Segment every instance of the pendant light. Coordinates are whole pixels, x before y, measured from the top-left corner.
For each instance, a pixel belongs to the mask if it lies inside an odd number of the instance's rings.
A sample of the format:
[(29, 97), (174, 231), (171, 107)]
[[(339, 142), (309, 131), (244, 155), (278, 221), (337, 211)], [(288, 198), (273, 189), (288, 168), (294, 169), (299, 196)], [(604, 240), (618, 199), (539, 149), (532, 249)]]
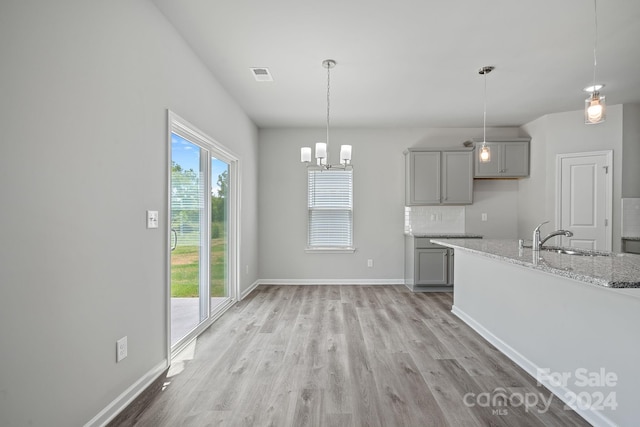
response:
[(485, 66), (479, 69), (479, 74), (484, 75), (484, 102), (483, 125), (483, 141), (479, 153), (479, 162), (486, 163), (491, 161), (491, 155), (490, 148), (486, 144), (486, 126), (487, 94), (487, 89), (486, 78), (489, 73), (494, 70), (495, 66)]
[(605, 96), (601, 95), (599, 91), (604, 85), (596, 85), (597, 54), (598, 24), (597, 17), (597, 0), (594, 0), (594, 31), (595, 35), (594, 40), (593, 57), (594, 61), (593, 76), (593, 85), (583, 90), (587, 91), (592, 93), (585, 101), (585, 124), (596, 124), (604, 122), (606, 118), (605, 103)]
[(307, 163), (308, 167), (329, 169), (334, 168), (338, 168), (343, 169), (352, 168), (351, 163), (352, 145), (341, 145), (340, 154), (340, 163), (332, 165), (328, 162), (329, 153), (329, 138), (330, 116), (330, 70), (335, 67), (336, 61), (330, 59), (322, 61), (322, 66), (327, 69), (327, 101), (326, 124), (326, 142), (317, 142), (315, 145), (315, 151), (316, 165), (311, 165), (311, 147), (301, 147), (301, 162)]

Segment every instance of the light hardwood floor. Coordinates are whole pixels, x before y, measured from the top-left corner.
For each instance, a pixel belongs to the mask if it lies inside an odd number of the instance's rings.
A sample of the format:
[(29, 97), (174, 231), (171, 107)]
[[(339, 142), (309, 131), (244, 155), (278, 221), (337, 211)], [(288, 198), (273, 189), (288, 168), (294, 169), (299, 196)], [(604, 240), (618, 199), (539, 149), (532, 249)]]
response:
[[(451, 313), (452, 295), (445, 293), (411, 293), (403, 286), (260, 286), (244, 300), (237, 304), (199, 337), (192, 354), (186, 353), (184, 361), (174, 361), (165, 388), (136, 420), (136, 426), (382, 426), (589, 426), (578, 414), (565, 409), (558, 397), (553, 397), (548, 412), (541, 401), (536, 407), (525, 409), (518, 397), (527, 395), (550, 398), (549, 392)], [(486, 397), (507, 396), (496, 401), (496, 406), (478, 405), (471, 407), (481, 393)]]

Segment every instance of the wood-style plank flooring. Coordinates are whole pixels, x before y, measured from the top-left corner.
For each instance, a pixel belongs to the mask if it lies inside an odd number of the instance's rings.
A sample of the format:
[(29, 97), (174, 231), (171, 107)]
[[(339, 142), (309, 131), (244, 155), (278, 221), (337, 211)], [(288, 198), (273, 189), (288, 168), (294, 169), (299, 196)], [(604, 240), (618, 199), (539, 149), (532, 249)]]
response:
[[(549, 410), (545, 411), (542, 401), (535, 407), (525, 409), (518, 397), (528, 394), (549, 400), (549, 392), (451, 313), (452, 295), (447, 293), (411, 293), (403, 286), (260, 286), (226, 313), (196, 341), (192, 349), (181, 353), (182, 360), (174, 360), (165, 388), (136, 420), (135, 426), (384, 426), (589, 426), (587, 422), (563, 406), (558, 397), (552, 397)], [(479, 395), (494, 399), (495, 406), (485, 403)]]

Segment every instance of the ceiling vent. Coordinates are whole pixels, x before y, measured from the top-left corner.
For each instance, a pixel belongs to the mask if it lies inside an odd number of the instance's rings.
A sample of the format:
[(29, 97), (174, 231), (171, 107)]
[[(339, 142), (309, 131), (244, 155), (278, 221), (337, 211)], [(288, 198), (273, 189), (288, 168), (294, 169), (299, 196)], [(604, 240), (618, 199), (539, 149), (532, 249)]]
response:
[(263, 67), (258, 67), (260, 68), (250, 68), (251, 71), (256, 81), (261, 82), (270, 82), (274, 81), (268, 69)]

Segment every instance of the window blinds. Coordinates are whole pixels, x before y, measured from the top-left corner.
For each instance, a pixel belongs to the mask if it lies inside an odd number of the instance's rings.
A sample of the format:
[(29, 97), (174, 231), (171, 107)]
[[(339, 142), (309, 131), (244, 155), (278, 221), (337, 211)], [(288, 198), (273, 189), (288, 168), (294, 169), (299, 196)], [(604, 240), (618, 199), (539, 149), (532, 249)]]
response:
[(352, 191), (353, 187), (352, 171), (336, 170), (308, 170), (308, 244), (310, 248), (351, 248), (353, 243), (352, 237), (353, 199)]

